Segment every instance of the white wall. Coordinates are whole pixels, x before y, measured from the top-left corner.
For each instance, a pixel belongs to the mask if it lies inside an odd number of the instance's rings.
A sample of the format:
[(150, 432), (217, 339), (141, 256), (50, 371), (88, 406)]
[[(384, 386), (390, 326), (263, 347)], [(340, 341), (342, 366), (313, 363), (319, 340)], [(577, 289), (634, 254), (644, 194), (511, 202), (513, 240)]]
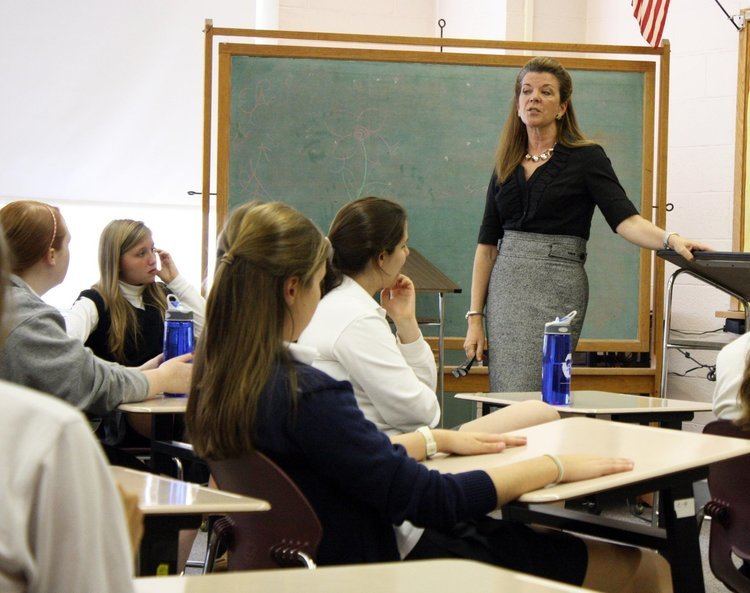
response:
[[(505, 40), (507, 23), (507, 2), (503, 0), (475, 0), (469, 4), (464, 0), (437, 0), (436, 5), (437, 19), (444, 19), (446, 23), (444, 30), (444, 37), (471, 39)], [(440, 36), (440, 28), (436, 25), (434, 35)], [(471, 51), (463, 48), (455, 51)]]
[(514, 40), (581, 43), (585, 39), (587, 24), (587, 0), (507, 0), (507, 39)]
[(437, 19), (435, 15), (435, 0), (279, 0), (279, 28), (285, 30), (320, 31), (344, 33), (419, 36), (433, 36), (435, 23)]
[(46, 200), (61, 207), (74, 237), (71, 270), (63, 286), (50, 294), (50, 303), (67, 307), (73, 295), (96, 279), (95, 254), (99, 231), (113, 217), (132, 217), (144, 220), (154, 231), (157, 244), (172, 250), (180, 267), (192, 282), (199, 282), (200, 252), (200, 196), (188, 197), (185, 192), (201, 188), (203, 93), (203, 27), (205, 18), (213, 18), (217, 25), (252, 27), (255, 15), (255, 0), (72, 0), (62, 3), (43, 0), (16, 2), (1, 0), (5, 31), (0, 37), (0, 80), (4, 81), (0, 101), (0, 203), (22, 198)]

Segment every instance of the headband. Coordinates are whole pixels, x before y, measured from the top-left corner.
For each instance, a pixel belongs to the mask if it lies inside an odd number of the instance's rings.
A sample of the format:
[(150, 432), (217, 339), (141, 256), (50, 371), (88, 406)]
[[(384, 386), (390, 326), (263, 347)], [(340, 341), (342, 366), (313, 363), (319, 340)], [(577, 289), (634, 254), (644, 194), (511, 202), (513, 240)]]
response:
[(46, 206), (49, 211), (52, 217), (53, 223), (53, 228), (52, 235), (48, 249), (52, 249), (57, 233), (57, 221), (52, 208), (48, 205)]

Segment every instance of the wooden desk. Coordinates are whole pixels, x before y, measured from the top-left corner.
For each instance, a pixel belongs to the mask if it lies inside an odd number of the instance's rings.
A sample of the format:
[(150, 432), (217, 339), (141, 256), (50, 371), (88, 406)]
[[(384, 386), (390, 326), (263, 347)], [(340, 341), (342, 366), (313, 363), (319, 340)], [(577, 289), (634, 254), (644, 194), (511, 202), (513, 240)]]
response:
[[(581, 390), (592, 390), (657, 395), (658, 391), (655, 381), (656, 371), (655, 367), (628, 367), (624, 368), (606, 367), (584, 367), (574, 366), (571, 384), (574, 389)], [(449, 392), (489, 392), (489, 386), (488, 367), (474, 366), (467, 376), (457, 379), (450, 374), (455, 367), (448, 366), (444, 371), (445, 390)]]
[(203, 514), (264, 511), (270, 509), (269, 503), (265, 501), (217, 490), (210, 489), (190, 483), (121, 467), (113, 466), (111, 469), (114, 480), (121, 485), (124, 490), (138, 496), (140, 509), (144, 515), (144, 535), (140, 550), (140, 574), (161, 574), (165, 564), (170, 574), (176, 574), (178, 535), (179, 530), (197, 527), (200, 523)]
[(456, 593), (468, 588), (474, 593), (496, 593), (502, 591), (517, 593), (568, 593), (588, 591), (583, 589), (475, 562), (463, 560), (430, 560), (347, 566), (322, 567), (312, 571), (304, 569), (269, 570), (182, 577), (150, 578), (135, 579), (135, 593), (212, 593), (219, 591), (226, 593), (244, 593), (248, 591), (269, 592), (344, 593), (411, 593), (420, 592), (441, 593)]
[[(637, 423), (658, 422), (662, 427), (680, 430), (682, 422), (693, 420), (694, 412), (705, 412), (713, 410), (711, 404), (704, 402), (696, 402), (683, 400), (656, 398), (600, 391), (571, 391), (571, 404), (567, 406), (553, 406), (563, 417), (570, 416), (605, 417), (615, 421)], [(483, 415), (489, 413), (493, 407), (503, 407), (523, 401), (542, 399), (541, 392), (498, 392), (494, 393), (461, 393), (454, 395), (458, 399), (481, 402)]]
[(184, 414), (187, 406), (187, 397), (167, 397), (160, 395), (157, 397), (134, 403), (128, 403), (120, 404), (117, 409), (122, 412), (133, 413), (160, 414)]
[[(499, 454), (461, 457), (457, 456), (434, 458), (424, 463), (427, 467), (449, 473), (492, 468), (550, 453), (559, 454), (593, 454), (634, 459), (635, 466), (632, 471), (570, 484), (562, 484), (528, 493), (502, 509), (504, 518), (566, 529), (571, 531), (662, 551), (671, 562), (674, 593), (705, 593), (692, 487), (693, 482), (707, 477), (708, 467), (711, 463), (750, 453), (750, 440), (733, 439), (588, 418), (568, 418), (522, 430), (513, 433), (527, 436), (528, 442), (525, 447), (511, 448)], [(589, 496), (606, 491), (617, 491), (625, 495), (633, 495), (660, 490), (665, 528), (659, 528), (597, 516), (544, 504)]]
[[(119, 405), (117, 409), (122, 412), (137, 414), (151, 414), (151, 468), (156, 472), (175, 476), (176, 469), (172, 462), (172, 456), (159, 448), (154, 447), (155, 443), (169, 444), (176, 439), (175, 426), (176, 417), (185, 414), (188, 397), (166, 397), (162, 395), (136, 403), (127, 403)], [(174, 456), (181, 457), (176, 452)], [(169, 449), (168, 445), (163, 449)]]

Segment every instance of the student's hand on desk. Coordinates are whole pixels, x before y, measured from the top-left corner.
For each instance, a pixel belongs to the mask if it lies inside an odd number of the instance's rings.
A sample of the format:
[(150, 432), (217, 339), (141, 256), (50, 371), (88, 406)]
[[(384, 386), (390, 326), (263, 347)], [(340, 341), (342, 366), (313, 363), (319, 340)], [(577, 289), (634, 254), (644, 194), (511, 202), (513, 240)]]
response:
[(174, 280), (179, 274), (179, 272), (170, 254), (166, 251), (159, 249), (155, 249), (155, 251), (159, 256), (161, 264), (159, 271), (157, 272), (157, 276), (164, 282), (168, 284)]
[(497, 453), (508, 447), (521, 446), (526, 445), (526, 437), (487, 433), (445, 430), (434, 430), (435, 437), (441, 452), (459, 455), (473, 455)]
[(706, 244), (695, 241), (675, 234), (670, 236), (669, 241), (670, 247), (676, 252), (689, 261), (693, 260), (692, 251), (714, 251), (711, 247)]
[(143, 534), (143, 515), (138, 505), (138, 499), (137, 495), (126, 492), (118, 483), (117, 487), (122, 500), (126, 524), (132, 549), (134, 555), (139, 550), (140, 544)]
[(162, 391), (172, 393), (189, 393), (193, 366), (192, 367), (193, 354), (189, 353), (171, 359), (161, 364), (158, 370), (162, 373), (166, 385)]
[(163, 352), (143, 364), (137, 370), (143, 371), (156, 369), (163, 363), (164, 357)]
[(625, 458), (609, 458), (590, 455), (561, 455), (557, 457), (562, 464), (564, 471), (562, 482), (575, 482), (632, 470), (634, 466), (633, 460)]
[(467, 357), (471, 358), (476, 355), (477, 361), (482, 361), (486, 342), (483, 321), (483, 315), (469, 316), (467, 333), (464, 345), (464, 349)]

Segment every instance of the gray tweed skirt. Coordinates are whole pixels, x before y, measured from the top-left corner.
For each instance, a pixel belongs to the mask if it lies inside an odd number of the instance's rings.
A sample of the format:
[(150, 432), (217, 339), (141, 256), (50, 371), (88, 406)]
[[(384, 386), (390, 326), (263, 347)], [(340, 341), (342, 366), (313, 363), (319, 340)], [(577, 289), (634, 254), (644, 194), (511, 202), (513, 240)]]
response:
[(579, 338), (588, 302), (588, 280), (584, 266), (586, 255), (586, 241), (578, 237), (559, 235), (551, 235), (514, 231), (505, 231), (491, 275), (485, 312), (488, 335), (490, 390), (494, 392), (521, 391), (539, 391), (541, 387), (542, 353), (544, 324), (576, 309), (578, 313), (572, 326), (573, 350)]

